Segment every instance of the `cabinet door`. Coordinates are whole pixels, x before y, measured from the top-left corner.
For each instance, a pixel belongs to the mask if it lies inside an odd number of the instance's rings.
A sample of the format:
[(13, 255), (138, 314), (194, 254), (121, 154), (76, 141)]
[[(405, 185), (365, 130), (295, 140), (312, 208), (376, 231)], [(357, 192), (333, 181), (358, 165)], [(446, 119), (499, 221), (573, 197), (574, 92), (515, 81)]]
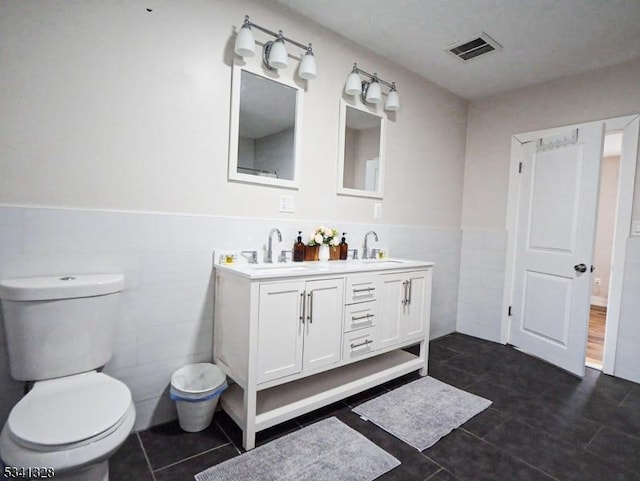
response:
[(259, 304), (257, 374), (257, 382), (261, 383), (301, 372), (302, 366), (303, 338), (304, 330), (303, 305), (305, 301), (304, 285), (303, 281), (260, 285)]
[(401, 341), (401, 323), (403, 315), (404, 306), (406, 274), (381, 274), (379, 278), (378, 319), (376, 326), (376, 348), (384, 348), (388, 346), (396, 344)]
[(419, 338), (424, 336), (425, 289), (427, 278), (426, 272), (412, 272), (405, 274), (405, 280), (408, 281), (406, 302), (403, 311), (404, 315), (401, 324), (401, 338), (403, 341), (413, 338)]
[(303, 369), (310, 370), (338, 362), (341, 358), (342, 315), (343, 309), (344, 278), (326, 280), (310, 281), (306, 283), (306, 292), (307, 300), (305, 326), (304, 354)]

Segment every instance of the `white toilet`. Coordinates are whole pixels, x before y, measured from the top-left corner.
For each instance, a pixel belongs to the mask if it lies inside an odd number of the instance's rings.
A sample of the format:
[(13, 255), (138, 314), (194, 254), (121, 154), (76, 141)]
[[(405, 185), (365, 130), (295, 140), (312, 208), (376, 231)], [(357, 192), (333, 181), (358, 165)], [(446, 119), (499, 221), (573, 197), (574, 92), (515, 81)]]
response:
[(135, 410), (130, 391), (124, 383), (96, 371), (107, 363), (112, 355), (120, 294), (124, 286), (124, 276), (119, 274), (23, 278), (0, 281), (0, 290), (11, 376), (16, 380), (35, 381), (31, 390), (14, 406), (0, 435), (0, 457), (7, 466), (18, 468), (51, 468), (57, 481), (108, 481), (108, 459), (122, 444), (131, 432), (135, 421)]

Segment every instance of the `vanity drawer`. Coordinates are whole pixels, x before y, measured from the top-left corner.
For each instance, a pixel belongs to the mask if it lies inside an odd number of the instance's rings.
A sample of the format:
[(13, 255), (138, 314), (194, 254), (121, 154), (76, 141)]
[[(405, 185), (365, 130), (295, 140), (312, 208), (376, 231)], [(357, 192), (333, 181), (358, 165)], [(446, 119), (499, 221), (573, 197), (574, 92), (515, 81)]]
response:
[(344, 332), (349, 332), (374, 326), (376, 321), (377, 313), (377, 301), (369, 301), (367, 302), (353, 304), (345, 306), (344, 325)]
[(345, 303), (349, 304), (374, 300), (376, 299), (377, 277), (376, 275), (357, 275), (347, 277), (346, 284), (346, 298)]
[(374, 336), (375, 328), (367, 328), (344, 334), (343, 343), (343, 361), (350, 361), (355, 360), (364, 355), (371, 353), (374, 349)]

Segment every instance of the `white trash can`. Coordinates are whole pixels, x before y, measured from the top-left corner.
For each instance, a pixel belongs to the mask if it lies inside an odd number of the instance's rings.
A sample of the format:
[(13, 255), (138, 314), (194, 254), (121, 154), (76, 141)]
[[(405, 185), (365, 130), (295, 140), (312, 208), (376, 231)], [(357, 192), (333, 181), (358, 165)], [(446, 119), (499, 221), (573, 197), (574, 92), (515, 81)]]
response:
[(198, 432), (207, 428), (210, 424), (221, 393), (227, 388), (226, 376), (216, 365), (209, 363), (198, 363), (184, 366), (173, 373), (171, 380), (170, 396), (176, 403), (180, 427), (184, 430), (190, 432)]

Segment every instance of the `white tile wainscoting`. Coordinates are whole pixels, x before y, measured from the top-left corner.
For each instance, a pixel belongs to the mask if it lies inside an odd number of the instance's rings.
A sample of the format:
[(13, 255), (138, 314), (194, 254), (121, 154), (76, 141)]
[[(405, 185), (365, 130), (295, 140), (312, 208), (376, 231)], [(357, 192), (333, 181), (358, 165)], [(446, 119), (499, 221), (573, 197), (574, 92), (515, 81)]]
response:
[(507, 232), (500, 230), (462, 230), (460, 275), (458, 297), (458, 312), (457, 331), (467, 334), (500, 343), (502, 301), (504, 281), (507, 240)]
[[(392, 256), (434, 261), (431, 337), (435, 338), (455, 330), (460, 253), (460, 230), (412, 226), (349, 224), (323, 219), (316, 221), (245, 218), (0, 206), (0, 278), (78, 273), (121, 272), (127, 276), (114, 356), (104, 371), (125, 382), (131, 389), (137, 408), (136, 430), (176, 418), (175, 408), (168, 395), (169, 381), (172, 372), (186, 363), (211, 361), (213, 312), (212, 259), (213, 249), (263, 249), (269, 230), (277, 226), (283, 234), (283, 243), (274, 245), (274, 252), (291, 248), (299, 229), (307, 234), (318, 225), (329, 225), (346, 232), (349, 245), (361, 253), (364, 234), (372, 228), (379, 234), (380, 246), (388, 249)], [(4, 423), (9, 411), (22, 394), (23, 385), (10, 379), (4, 336), (0, 333), (0, 423)]]

